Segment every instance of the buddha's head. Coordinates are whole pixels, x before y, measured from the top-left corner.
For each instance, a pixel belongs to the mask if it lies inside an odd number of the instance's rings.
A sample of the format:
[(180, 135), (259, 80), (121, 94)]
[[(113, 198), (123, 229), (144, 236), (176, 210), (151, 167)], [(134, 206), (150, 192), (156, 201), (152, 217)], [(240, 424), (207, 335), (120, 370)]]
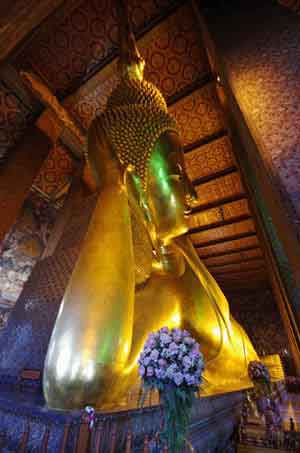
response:
[(110, 145), (113, 153), (101, 152), (101, 158), (92, 158), (92, 165), (95, 159), (99, 162), (96, 171), (99, 180), (108, 178), (102, 173), (107, 170), (105, 160), (116, 158), (124, 174), (131, 174), (128, 178), (131, 197), (135, 199), (135, 203), (143, 213), (144, 217), (152, 227), (151, 231), (157, 241), (164, 245), (168, 244), (172, 238), (182, 235), (187, 231), (186, 217), (197, 197), (185, 171), (183, 152), (176, 122), (168, 113), (166, 103), (161, 93), (153, 84), (137, 78), (122, 77), (121, 81), (108, 100), (106, 111), (98, 121), (101, 125), (101, 129), (106, 138), (102, 141)]
[(181, 143), (178, 135), (172, 131), (165, 131), (157, 140), (152, 150), (147, 166), (146, 205), (154, 225), (157, 236), (161, 242), (167, 245), (172, 238), (182, 235), (187, 231), (187, 226), (186, 217), (194, 203), (196, 199), (196, 194), (189, 180), (185, 171), (184, 161)]

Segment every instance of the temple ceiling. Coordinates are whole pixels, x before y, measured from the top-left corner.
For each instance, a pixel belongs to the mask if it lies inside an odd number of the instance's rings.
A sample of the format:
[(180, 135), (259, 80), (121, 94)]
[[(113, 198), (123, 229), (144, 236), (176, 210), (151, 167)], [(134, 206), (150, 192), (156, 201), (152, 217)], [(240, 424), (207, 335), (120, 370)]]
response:
[[(239, 151), (233, 148), (217, 91), (217, 82), (209, 64), (192, 3), (172, 0), (129, 0), (130, 13), (139, 48), (146, 61), (146, 77), (160, 88), (167, 100), (170, 112), (177, 119), (183, 141), (187, 171), (199, 196), (199, 202), (189, 217), (190, 236), (200, 256), (224, 289), (264, 284), (268, 278), (261, 244), (259, 240), (248, 194), (239, 172), (235, 156)], [(95, 0), (74, 1), (70, 0), (63, 3), (24, 40), (10, 56), (8, 64), (14, 71), (15, 76), (4, 77), (0, 69), (0, 157), (4, 165), (10, 149), (20, 140), (27, 125), (36, 120), (42, 109), (40, 104), (27, 99), (19, 85), (18, 74), (20, 70), (29, 70), (40, 77), (60, 100), (79, 126), (86, 131), (93, 117), (104, 109), (107, 98), (117, 81), (116, 72), (116, 39), (117, 27), (113, 1)], [(76, 164), (71, 152), (62, 143), (57, 143), (46, 160), (31, 189), (51, 204), (58, 188), (68, 186), (76, 168)]]

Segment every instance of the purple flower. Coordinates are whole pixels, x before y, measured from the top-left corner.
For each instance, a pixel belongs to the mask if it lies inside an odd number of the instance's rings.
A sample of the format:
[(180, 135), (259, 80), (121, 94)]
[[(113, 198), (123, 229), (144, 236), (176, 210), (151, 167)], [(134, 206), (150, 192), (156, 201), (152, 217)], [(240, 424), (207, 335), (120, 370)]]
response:
[(160, 341), (162, 345), (168, 344), (171, 343), (172, 339), (171, 336), (166, 333), (162, 333), (160, 336)]
[(181, 385), (184, 379), (183, 374), (180, 372), (178, 372), (174, 374), (174, 381), (177, 386)]
[(173, 379), (174, 376), (177, 370), (177, 365), (175, 364), (173, 364), (169, 366), (166, 371), (166, 376), (171, 379)]
[(140, 366), (139, 369), (139, 374), (142, 378), (145, 374), (145, 367), (144, 366)]
[(170, 354), (169, 349), (165, 348), (161, 351), (161, 357), (164, 358), (169, 358), (170, 356)]
[(159, 366), (163, 368), (167, 366), (167, 361), (164, 359), (162, 358), (158, 360), (158, 362)]
[(156, 361), (158, 360), (159, 355), (159, 351), (157, 349), (153, 349), (150, 355), (151, 360)]
[(184, 343), (188, 345), (192, 345), (195, 344), (195, 340), (191, 337), (190, 336), (188, 337), (184, 337)]
[(144, 358), (142, 363), (143, 363), (144, 366), (148, 366), (151, 360), (149, 356)]
[(184, 329), (182, 333), (183, 337), (187, 337), (191, 336), (189, 332), (185, 330)]
[(154, 348), (156, 345), (156, 340), (152, 338), (151, 338), (149, 339), (148, 339), (145, 345), (146, 347), (150, 348)]
[(198, 367), (195, 371), (195, 373), (194, 373), (197, 378), (200, 378), (202, 375), (202, 373), (204, 369), (204, 367)]
[(169, 349), (172, 350), (176, 350), (176, 351), (178, 350), (178, 346), (175, 342), (171, 342), (169, 345)]
[(187, 356), (184, 356), (182, 360), (183, 366), (187, 369), (191, 367), (192, 366), (192, 362), (189, 356), (185, 355)]
[(180, 344), (179, 347), (180, 351), (185, 354), (186, 352), (187, 354), (187, 349), (186, 345), (182, 344)]
[(152, 366), (148, 366), (147, 369), (147, 377), (152, 377), (154, 374), (154, 368)]
[(189, 373), (185, 373), (184, 376), (185, 381), (189, 386), (196, 385), (196, 380), (194, 376)]
[(204, 367), (204, 361), (198, 345), (188, 332), (177, 328), (171, 330), (166, 327), (164, 327), (158, 331), (149, 335), (138, 361), (139, 365), (139, 374), (144, 381), (148, 378), (155, 378), (153, 381), (156, 387), (159, 381), (172, 382), (178, 386), (185, 385), (197, 387), (201, 382), (201, 378)]
[(162, 328), (161, 328), (159, 332), (162, 333), (169, 334), (169, 330), (168, 327), (164, 327)]
[(159, 379), (165, 379), (166, 375), (166, 371), (164, 369), (160, 368), (156, 368), (155, 371), (155, 376)]
[(180, 343), (180, 342), (182, 339), (182, 331), (179, 329), (173, 329), (172, 331), (173, 337), (173, 341), (176, 343)]

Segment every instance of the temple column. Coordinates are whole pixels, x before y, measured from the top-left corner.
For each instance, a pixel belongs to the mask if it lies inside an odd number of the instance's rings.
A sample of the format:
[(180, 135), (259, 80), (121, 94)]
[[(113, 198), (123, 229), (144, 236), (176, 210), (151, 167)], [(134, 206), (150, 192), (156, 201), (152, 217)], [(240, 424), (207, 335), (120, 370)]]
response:
[(0, 208), (2, 213), (0, 224), (0, 246), (6, 235), (15, 222), (35, 178), (38, 172), (49, 152), (51, 147), (51, 142), (45, 134), (35, 126), (29, 129), (19, 145), (12, 150), (7, 160), (0, 170)]
[[(278, 27), (282, 27), (281, 33), (284, 34), (284, 26), (295, 21), (292, 14), (275, 5), (260, 3), (253, 8), (253, 4), (236, 6), (234, 14), (229, 8), (219, 15), (214, 14), (213, 8), (204, 11), (204, 18), (194, 1), (194, 9), (198, 16), (200, 28), (206, 44), (211, 64), (217, 80), (219, 95), (231, 133), (237, 161), (245, 184), (252, 200), (252, 209), (257, 221), (258, 232), (264, 248), (272, 287), (289, 341), (290, 348), (296, 373), (300, 374), (300, 341), (299, 326), (300, 322), (299, 301), (300, 248), (299, 235), (299, 206), (300, 193), (298, 180), (298, 199), (297, 195), (297, 182), (293, 179), (298, 167), (296, 163), (298, 144), (298, 119), (293, 113), (294, 95), (288, 96), (284, 95), (291, 87), (282, 86), (282, 79), (289, 79), (290, 85), (296, 89), (295, 84), (299, 83), (296, 74), (291, 74), (292, 61), (284, 58), (284, 52), (280, 52), (280, 43), (283, 51), (283, 42), (277, 43)], [(289, 52), (293, 53), (293, 37), (285, 32), (284, 44), (290, 47)], [(283, 67), (281, 73), (278, 65), (278, 53)], [(282, 171), (289, 168), (291, 172), (290, 178)], [(268, 39), (262, 36), (268, 29)], [(276, 24), (272, 30), (270, 22)]]

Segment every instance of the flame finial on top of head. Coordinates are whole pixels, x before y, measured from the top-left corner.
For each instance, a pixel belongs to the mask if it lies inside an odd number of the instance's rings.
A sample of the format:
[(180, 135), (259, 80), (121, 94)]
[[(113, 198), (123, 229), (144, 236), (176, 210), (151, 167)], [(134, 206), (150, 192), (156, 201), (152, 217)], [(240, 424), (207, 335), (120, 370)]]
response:
[(145, 62), (138, 50), (133, 32), (129, 21), (128, 2), (127, 0), (116, 0), (116, 5), (118, 20), (118, 30), (119, 52), (119, 61), (118, 65), (119, 71), (122, 77), (142, 80), (144, 71)]

